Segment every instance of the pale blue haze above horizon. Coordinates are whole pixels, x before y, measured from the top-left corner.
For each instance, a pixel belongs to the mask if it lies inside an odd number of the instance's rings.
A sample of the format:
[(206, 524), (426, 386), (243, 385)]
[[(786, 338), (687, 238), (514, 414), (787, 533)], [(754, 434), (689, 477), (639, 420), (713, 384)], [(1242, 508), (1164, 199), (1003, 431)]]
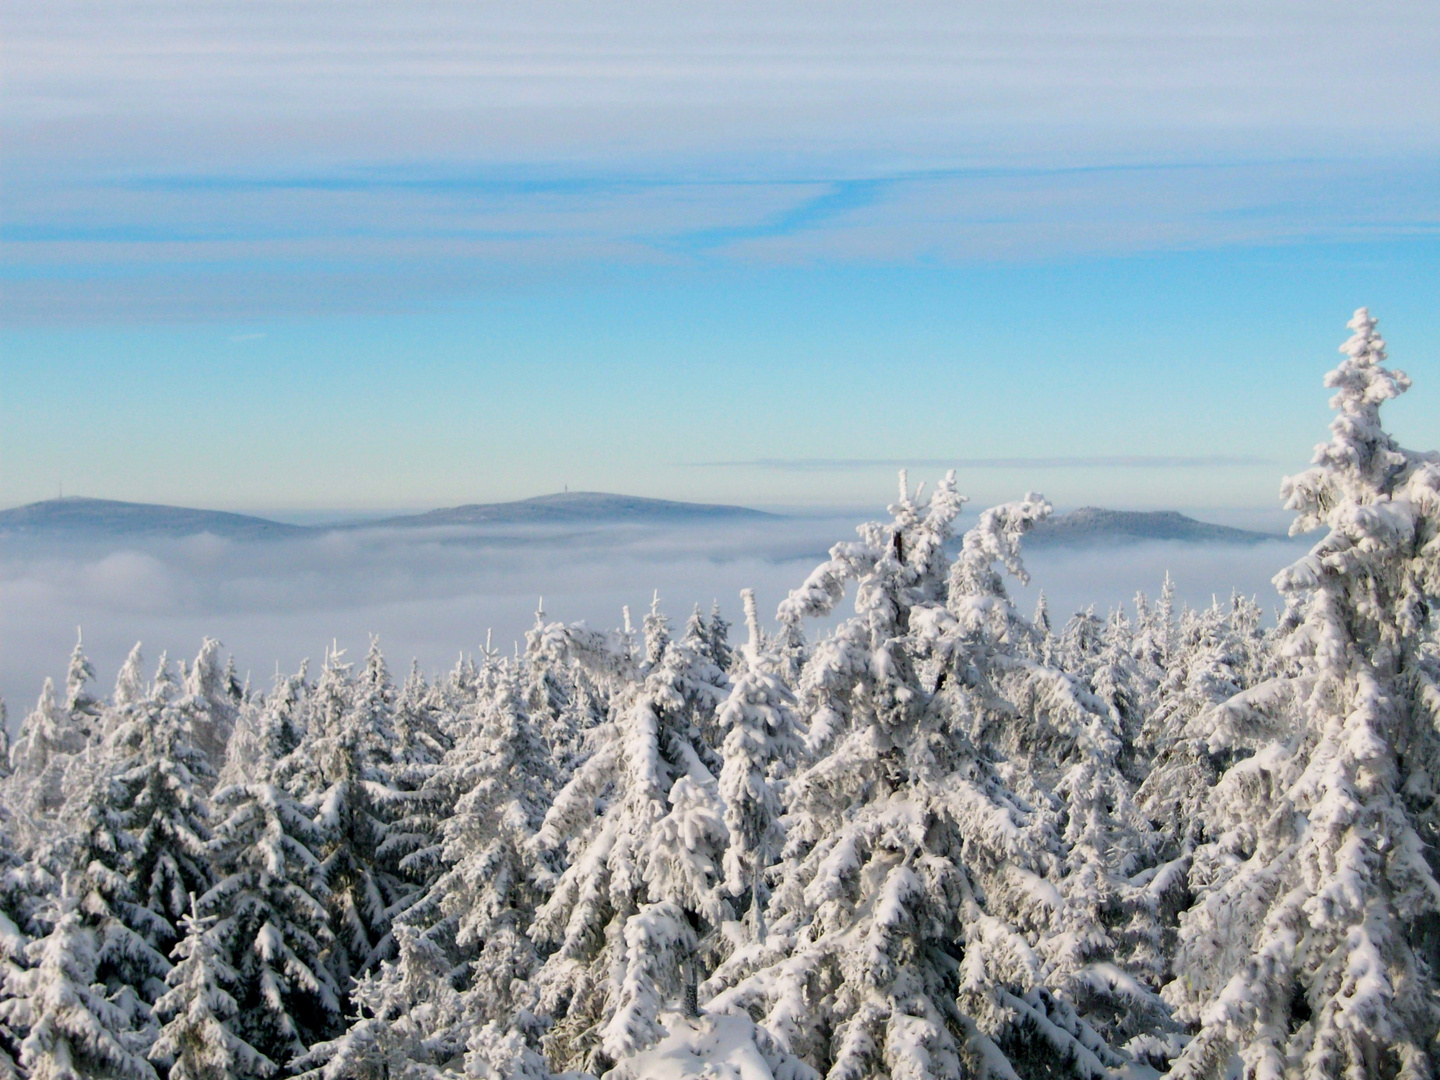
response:
[(765, 506), (882, 504), (902, 462), (921, 480), (956, 462), (963, 489), (983, 504), (1039, 488), (1061, 505), (1275, 507), (1279, 476), (1303, 468), (1329, 417), (1323, 386), (1352, 309), (1369, 304), (1414, 390), (1387, 410), (1392, 429), (1417, 449), (1440, 446), (1440, 26), (1426, 4), (1120, 5), (595, 5), (20, 3), (0, 13), (4, 79), (0, 92), (0, 506), (68, 493), (239, 510), (418, 508), (582, 489)]

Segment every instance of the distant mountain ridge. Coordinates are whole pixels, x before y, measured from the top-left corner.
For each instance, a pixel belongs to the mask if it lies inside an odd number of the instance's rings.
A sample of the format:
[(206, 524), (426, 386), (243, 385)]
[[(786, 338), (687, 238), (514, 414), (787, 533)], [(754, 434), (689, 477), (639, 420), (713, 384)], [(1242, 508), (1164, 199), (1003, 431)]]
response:
[(593, 521), (616, 522), (672, 522), (729, 519), (775, 519), (778, 515), (736, 506), (682, 502), (595, 492), (567, 492), (505, 503), (470, 504), (413, 515), (399, 516), (347, 527), (480, 525), (485, 524), (555, 524)]
[(287, 524), (245, 514), (71, 496), (29, 504), (0, 512), (0, 537), (11, 535), (140, 535), (181, 537), (207, 533), (228, 538), (250, 540), (295, 538), (312, 532), (307, 527)]
[(509, 503), (474, 504), (382, 519), (312, 526), (288, 524), (252, 515), (160, 505), (78, 497), (49, 500), (0, 511), (0, 538), (8, 536), (188, 536), (206, 533), (231, 539), (254, 540), (288, 539), (337, 531), (375, 528), (545, 524), (660, 523), (671, 524), (706, 521), (775, 519), (776, 515), (737, 506), (692, 503), (589, 492), (577, 492), (543, 496)]
[[(318, 525), (296, 525), (239, 513), (78, 497), (49, 500), (0, 511), (0, 537), (41, 537), (79, 539), (100, 536), (164, 536), (177, 538), (205, 533), (237, 540), (285, 540), (340, 531), (488, 526), (638, 524), (671, 525), (731, 521), (776, 521), (781, 515), (735, 506), (683, 502), (594, 492), (572, 492), (502, 503), (473, 504), (381, 519)], [(1024, 540), (1027, 547), (1119, 544), (1161, 540), (1201, 543), (1253, 544), (1280, 538), (1274, 535), (1203, 522), (1174, 511), (1136, 512), (1087, 507), (1053, 518), (1034, 529)]]
[(1104, 543), (1119, 544), (1149, 541), (1176, 541), (1194, 543), (1255, 544), (1283, 538), (1277, 535), (1203, 522), (1175, 511), (1136, 512), (1085, 507), (1053, 518), (1035, 527), (1025, 538), (1024, 544), (1029, 547), (1071, 545), (1084, 546)]

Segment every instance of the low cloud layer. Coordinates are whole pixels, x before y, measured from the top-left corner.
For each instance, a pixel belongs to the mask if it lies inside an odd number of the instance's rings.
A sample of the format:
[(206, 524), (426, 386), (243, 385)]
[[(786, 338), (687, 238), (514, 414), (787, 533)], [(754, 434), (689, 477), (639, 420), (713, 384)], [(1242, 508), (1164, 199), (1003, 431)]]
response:
[[(152, 665), (164, 649), (174, 658), (192, 656), (204, 635), (218, 636), (256, 683), (267, 686), (276, 666), (293, 670), (305, 656), (318, 660), (332, 640), (356, 656), (377, 633), (393, 669), (402, 673), (414, 656), (427, 671), (446, 670), (461, 652), (476, 653), (491, 630), (496, 648), (511, 650), (531, 624), (541, 595), (549, 617), (616, 626), (627, 603), (638, 623), (655, 589), (672, 621), (681, 625), (693, 605), (719, 601), (728, 618), (739, 621), (738, 590), (755, 587), (764, 611), (771, 611), (835, 542), (853, 537), (855, 517), (782, 519), (761, 525), (656, 529), (609, 527), (578, 531), (370, 530), (281, 543), (238, 543), (203, 535), (182, 540), (0, 548), (0, 690), (15, 725), (32, 703), (46, 675), (62, 680), (77, 626), (106, 689), (129, 648), (139, 639)], [(1295, 543), (1278, 541), (1247, 548), (1159, 543), (1104, 550), (1046, 550), (1027, 558), (1033, 584), (1014, 593), (1027, 612), (1043, 587), (1057, 621), (1087, 606), (1128, 602), (1139, 588), (1155, 595), (1168, 569), (1188, 603), (1203, 604), (1236, 588), (1271, 605), (1270, 577), (1301, 550)]]

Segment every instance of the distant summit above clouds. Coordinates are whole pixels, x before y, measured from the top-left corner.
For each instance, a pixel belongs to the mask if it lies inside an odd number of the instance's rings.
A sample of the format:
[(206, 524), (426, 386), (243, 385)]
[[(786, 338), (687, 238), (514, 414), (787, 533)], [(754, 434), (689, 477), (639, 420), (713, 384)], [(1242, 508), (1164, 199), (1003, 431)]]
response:
[(307, 528), (243, 514), (81, 497), (64, 497), (0, 511), (0, 538), (14, 536), (88, 537), (134, 535), (182, 537), (206, 533), (232, 539), (255, 540), (285, 539), (307, 534)]
[(776, 519), (776, 515), (737, 506), (682, 502), (594, 492), (567, 492), (506, 503), (474, 504), (369, 522), (365, 526), (428, 526), (512, 524), (570, 524), (588, 522), (679, 523), (711, 520)]
[(1242, 529), (1200, 521), (1175, 511), (1136, 512), (1085, 507), (1050, 519), (1033, 529), (1023, 540), (1026, 547), (1057, 546), (1083, 546), (1132, 543), (1148, 541), (1172, 541), (1200, 543), (1254, 544), (1281, 539), (1280, 535)]
[(237, 540), (288, 539), (346, 529), (461, 526), (631, 523), (636, 524), (679, 524), (696, 522), (777, 519), (777, 515), (735, 506), (691, 503), (600, 493), (578, 492), (543, 496), (509, 503), (475, 504), (389, 518), (318, 526), (293, 525), (250, 515), (160, 505), (75, 497), (49, 500), (0, 511), (0, 537), (47, 537), (79, 539), (125, 535), (183, 537), (205, 533)]
[[(0, 539), (44, 538), (80, 540), (120, 536), (183, 537), (206, 533), (234, 540), (285, 540), (343, 530), (519, 526), (564, 526), (618, 524), (669, 526), (704, 523), (780, 521), (782, 516), (737, 506), (683, 502), (595, 492), (572, 492), (501, 503), (473, 504), (381, 519), (306, 526), (237, 513), (79, 497), (49, 500), (0, 511)], [(1034, 529), (1025, 539), (1025, 547), (1079, 546), (1157, 541), (1252, 544), (1281, 538), (1274, 535), (1199, 521), (1174, 511), (1135, 512), (1086, 507), (1054, 518)]]

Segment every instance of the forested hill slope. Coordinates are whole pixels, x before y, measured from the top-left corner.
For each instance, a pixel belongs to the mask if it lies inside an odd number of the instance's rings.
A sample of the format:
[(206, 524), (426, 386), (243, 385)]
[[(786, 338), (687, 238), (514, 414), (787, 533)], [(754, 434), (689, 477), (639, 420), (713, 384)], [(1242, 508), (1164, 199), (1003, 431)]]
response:
[(593, 492), (569, 492), (504, 503), (474, 504), (391, 518), (368, 524), (394, 526), (423, 526), (514, 524), (565, 524), (590, 521), (652, 523), (680, 523), (696, 521), (751, 519), (774, 519), (776, 515), (737, 506), (693, 503)]
[[(613, 523), (665, 525), (779, 520), (780, 515), (737, 506), (695, 503), (594, 492), (572, 492), (501, 503), (469, 504), (409, 515), (313, 526), (298, 525), (240, 513), (79, 497), (49, 500), (0, 511), (0, 537), (62, 537), (78, 539), (131, 535), (182, 537), (207, 533), (232, 539), (255, 540), (289, 539), (343, 529), (519, 525), (563, 525)], [(1278, 538), (1273, 535), (1199, 521), (1174, 511), (1136, 512), (1085, 507), (1038, 525), (1026, 546), (1115, 544), (1150, 540), (1252, 544)]]
[(189, 536), (204, 533), (235, 539), (284, 539), (302, 535), (310, 531), (304, 527), (236, 513), (72, 496), (25, 505), (0, 512), (0, 538), (11, 536), (63, 536), (81, 538), (127, 535)]
[(1040, 523), (1027, 538), (1027, 547), (1046, 545), (1067, 545), (1080, 546), (1148, 541), (1175, 541), (1193, 543), (1254, 544), (1281, 538), (1276, 535), (1203, 522), (1174, 511), (1137, 512), (1085, 507)]
[(564, 493), (505, 503), (467, 505), (390, 518), (313, 526), (296, 525), (237, 513), (79, 497), (54, 499), (0, 511), (0, 537), (47, 537), (79, 539), (132, 535), (180, 537), (207, 533), (232, 539), (259, 540), (288, 539), (341, 529), (591, 523), (677, 524), (707, 521), (774, 520), (777, 516), (741, 507), (671, 501), (601, 493)]

